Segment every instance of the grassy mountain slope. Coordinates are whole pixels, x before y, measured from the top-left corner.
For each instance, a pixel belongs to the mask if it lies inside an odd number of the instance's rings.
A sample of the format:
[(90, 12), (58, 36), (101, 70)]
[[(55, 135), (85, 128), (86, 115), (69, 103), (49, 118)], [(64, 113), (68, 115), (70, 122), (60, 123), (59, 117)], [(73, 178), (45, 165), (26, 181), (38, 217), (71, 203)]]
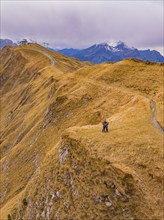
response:
[[(155, 122), (156, 117), (163, 127), (163, 74), (163, 65), (152, 63), (146, 63), (138, 60), (130, 59), (113, 64), (109, 63), (98, 65), (92, 65), (88, 63), (83, 63), (75, 59), (69, 58), (57, 53), (51, 52), (40, 46), (31, 44), (19, 47), (6, 47), (1, 52), (1, 110), (1, 188), (1, 218), (22, 219), (105, 219), (117, 219), (161, 220), (163, 213), (162, 207), (163, 199), (162, 195), (163, 185), (163, 135)], [(101, 133), (101, 121), (107, 117), (109, 123), (109, 133)], [(157, 114), (155, 118), (155, 110), (157, 110)]]

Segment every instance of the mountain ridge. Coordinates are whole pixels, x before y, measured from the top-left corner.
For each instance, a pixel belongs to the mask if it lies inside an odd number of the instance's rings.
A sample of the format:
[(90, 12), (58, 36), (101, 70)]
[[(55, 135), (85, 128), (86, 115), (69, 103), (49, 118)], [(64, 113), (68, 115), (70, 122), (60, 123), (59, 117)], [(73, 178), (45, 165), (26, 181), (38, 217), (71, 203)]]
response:
[(9, 39), (0, 39), (0, 48), (2, 48), (6, 46), (16, 46), (18, 45), (11, 40)]
[[(139, 50), (136, 48), (127, 46), (123, 41), (108, 41), (103, 43), (97, 44), (95, 44), (87, 48), (83, 49), (76, 49), (72, 48), (58, 49), (48, 48), (49, 50), (58, 52), (64, 55), (72, 57), (77, 58), (82, 61), (87, 61), (96, 64), (107, 62), (117, 62), (123, 60), (127, 58), (137, 58), (143, 60), (147, 60), (153, 62), (164, 62), (164, 56), (161, 55), (158, 51), (154, 50), (147, 49), (145, 50)], [(13, 46), (17, 46), (18, 45), (11, 40), (7, 39), (0, 39), (0, 48), (2, 48), (5, 46), (9, 45)]]
[[(163, 129), (164, 125), (163, 118), (163, 64), (143, 61), (136, 59), (128, 59), (118, 62), (95, 65), (64, 56), (59, 53), (50, 51), (36, 44), (31, 44), (15, 47), (4, 47), (1, 52), (1, 65), (0, 74), (1, 84), (0, 91), (2, 95), (0, 99), (2, 106), (0, 110), (2, 124), (0, 129), (1, 173), (0, 185), (1, 201), (1, 219), (6, 220), (52, 219), (56, 220), (73, 219), (77, 220), (86, 219), (105, 220), (109, 219), (118, 220), (122, 219), (161, 220), (163, 213), (163, 198), (161, 194), (163, 187), (163, 135), (155, 124), (157, 120)], [(106, 118), (109, 122), (109, 133), (102, 133), (102, 122)], [(150, 104), (150, 100), (154, 101), (156, 108)]]
[(120, 41), (118, 42), (108, 42), (97, 44), (95, 44), (85, 49), (80, 50), (72, 49), (68, 49), (56, 50), (59, 52), (68, 56), (74, 57), (79, 59), (82, 61), (89, 61), (93, 63), (97, 64), (105, 62), (115, 62), (120, 61), (127, 58), (136, 58), (144, 60), (148, 60), (154, 62), (164, 62), (164, 58), (158, 51), (152, 50), (152, 51), (148, 49), (146, 50), (139, 50), (133, 47), (131, 48), (127, 46), (124, 42)]

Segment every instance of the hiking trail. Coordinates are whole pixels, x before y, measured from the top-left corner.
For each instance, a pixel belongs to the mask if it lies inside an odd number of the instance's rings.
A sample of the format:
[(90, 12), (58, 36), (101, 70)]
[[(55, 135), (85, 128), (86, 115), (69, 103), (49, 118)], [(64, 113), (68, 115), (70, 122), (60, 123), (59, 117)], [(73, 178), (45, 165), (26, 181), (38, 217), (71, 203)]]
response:
[(150, 99), (148, 99), (150, 103), (150, 107), (152, 114), (152, 121), (154, 125), (154, 127), (160, 131), (160, 132), (164, 134), (164, 130), (158, 121), (157, 122), (156, 115), (156, 102)]
[(54, 58), (47, 53), (40, 50), (36, 50), (38, 49), (34, 50), (36, 49), (31, 49), (38, 52), (42, 54), (47, 57), (50, 61), (51, 63), (51, 67), (54, 68), (55, 64)]

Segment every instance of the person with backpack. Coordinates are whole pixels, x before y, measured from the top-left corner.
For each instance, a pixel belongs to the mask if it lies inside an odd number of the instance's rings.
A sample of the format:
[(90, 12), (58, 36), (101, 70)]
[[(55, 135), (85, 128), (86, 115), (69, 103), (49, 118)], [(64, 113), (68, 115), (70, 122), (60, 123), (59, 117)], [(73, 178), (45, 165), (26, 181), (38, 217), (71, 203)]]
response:
[(102, 124), (103, 124), (103, 127), (102, 132), (108, 132), (108, 128), (109, 122), (106, 121), (108, 120), (104, 120)]

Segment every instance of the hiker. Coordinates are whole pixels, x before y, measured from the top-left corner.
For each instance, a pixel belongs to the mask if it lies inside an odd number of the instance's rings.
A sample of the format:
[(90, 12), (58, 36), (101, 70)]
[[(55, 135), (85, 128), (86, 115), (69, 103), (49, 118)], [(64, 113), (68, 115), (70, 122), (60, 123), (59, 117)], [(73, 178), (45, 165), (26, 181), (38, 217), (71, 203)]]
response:
[(106, 119), (102, 124), (103, 124), (103, 127), (102, 132), (108, 132), (108, 126), (109, 124)]

